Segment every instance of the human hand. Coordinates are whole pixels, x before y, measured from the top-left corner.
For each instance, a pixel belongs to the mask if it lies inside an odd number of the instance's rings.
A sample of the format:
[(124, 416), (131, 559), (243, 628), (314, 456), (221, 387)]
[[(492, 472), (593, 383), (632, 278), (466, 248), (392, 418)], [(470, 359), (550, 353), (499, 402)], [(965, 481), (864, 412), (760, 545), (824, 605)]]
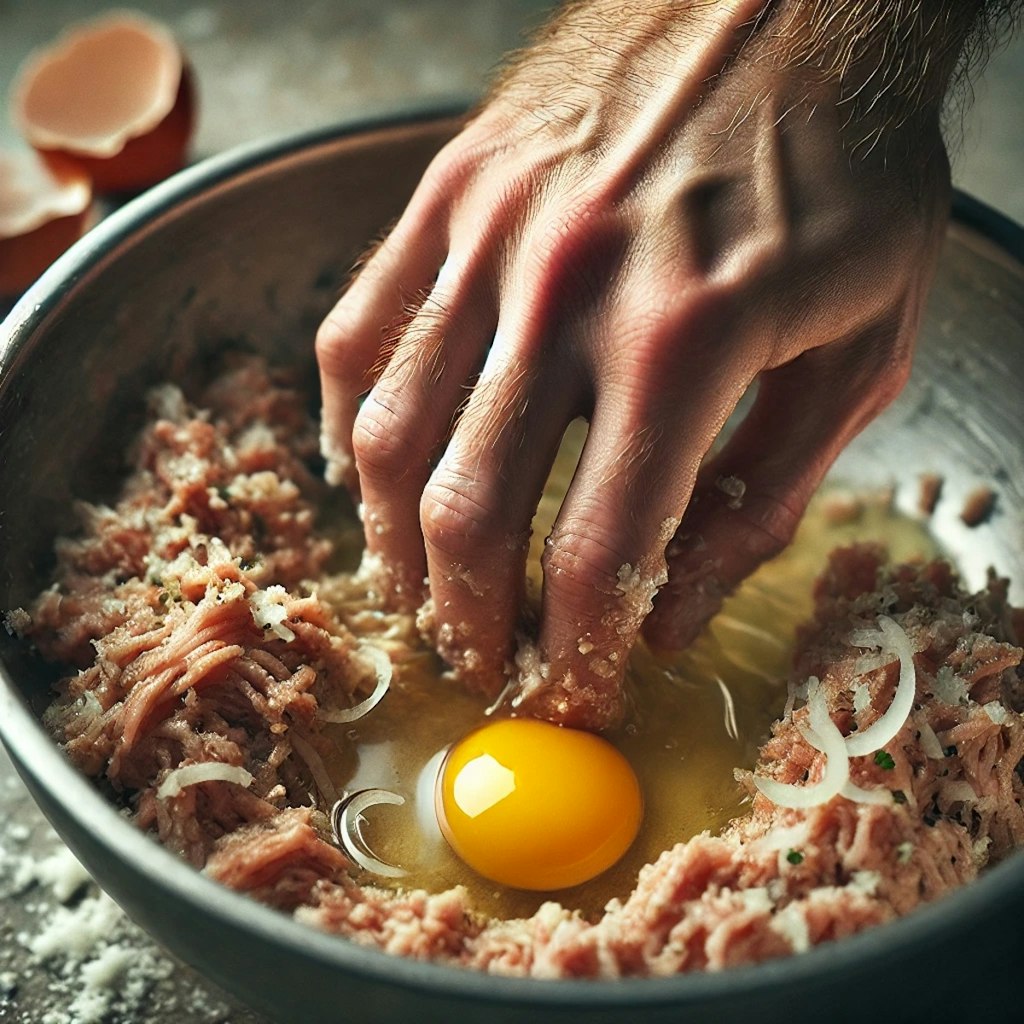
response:
[[(591, 423), (581, 460), (545, 549), (538, 645), (543, 670), (522, 681), (518, 710), (577, 726), (602, 728), (622, 713), (622, 669), (640, 629), (658, 646), (684, 646), (738, 582), (788, 543), (811, 494), (841, 448), (897, 394), (909, 373), (913, 340), (941, 240), (948, 194), (948, 170), (934, 109), (903, 126), (879, 131), (844, 122), (838, 82), (769, 60), (772, 36), (750, 32), (749, 19), (765, 5), (748, 0), (695, 7), (668, 23), (661, 4), (623, 18), (618, 3), (599, 1), (572, 8), (544, 42), (508, 75), (490, 102), (433, 161), (400, 221), (326, 320), (317, 338), (327, 455), (362, 493), (368, 550), (380, 557), (393, 598), (411, 608), (422, 602), (427, 577), (439, 651), (469, 683), (491, 696), (502, 690), (523, 615), (524, 569), (531, 519), (564, 429), (578, 415)], [(749, 415), (721, 450), (708, 454), (728, 417), (755, 379), (760, 387)]]

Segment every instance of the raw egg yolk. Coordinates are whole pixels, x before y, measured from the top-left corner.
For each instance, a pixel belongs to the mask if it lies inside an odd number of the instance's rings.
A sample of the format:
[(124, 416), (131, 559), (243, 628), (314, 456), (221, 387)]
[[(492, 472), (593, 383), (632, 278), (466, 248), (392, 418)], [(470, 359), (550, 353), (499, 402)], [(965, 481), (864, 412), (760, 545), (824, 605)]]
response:
[(456, 854), (481, 876), (513, 888), (547, 891), (578, 885), (605, 871), (625, 853), (638, 833), (642, 814), (640, 785), (626, 758), (609, 743), (596, 735), (529, 719), (509, 719), (487, 724), (452, 747), (443, 764), (437, 783), (436, 808), (440, 828)]

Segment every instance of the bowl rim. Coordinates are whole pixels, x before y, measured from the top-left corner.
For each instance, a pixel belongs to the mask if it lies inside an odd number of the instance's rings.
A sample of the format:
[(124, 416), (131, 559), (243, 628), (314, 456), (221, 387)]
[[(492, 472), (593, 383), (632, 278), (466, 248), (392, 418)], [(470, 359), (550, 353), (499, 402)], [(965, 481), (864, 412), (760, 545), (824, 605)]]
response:
[[(134, 871), (190, 907), (216, 917), (274, 947), (296, 952), (334, 970), (352, 973), (395, 988), (479, 1003), (499, 1001), (514, 1008), (577, 1008), (593, 1003), (609, 1010), (699, 1007), (719, 999), (753, 999), (782, 985), (808, 985), (842, 970), (869, 972), (909, 948), (926, 949), (949, 939), (965, 918), (983, 917), (1024, 885), (1024, 857), (1012, 857), (961, 890), (887, 925), (810, 949), (805, 953), (721, 972), (695, 972), (668, 977), (597, 980), (556, 980), (500, 977), (472, 970), (392, 955), (316, 929), (211, 880), (133, 826), (56, 747), (0, 663), (0, 737), (20, 771), (50, 793), (75, 823), (118, 858), (130, 860)], [(188, 201), (201, 198), (223, 183), (250, 172), (268, 173), (278, 163), (336, 147), (361, 136), (459, 118), (466, 113), (465, 97), (383, 106), (335, 124), (245, 144), (190, 166), (114, 211), (60, 257), (18, 301), (0, 327), (0, 393), (9, 386), (19, 361), (77, 283), (115, 248)], [(1024, 227), (963, 192), (954, 191), (953, 215), (1024, 263)]]

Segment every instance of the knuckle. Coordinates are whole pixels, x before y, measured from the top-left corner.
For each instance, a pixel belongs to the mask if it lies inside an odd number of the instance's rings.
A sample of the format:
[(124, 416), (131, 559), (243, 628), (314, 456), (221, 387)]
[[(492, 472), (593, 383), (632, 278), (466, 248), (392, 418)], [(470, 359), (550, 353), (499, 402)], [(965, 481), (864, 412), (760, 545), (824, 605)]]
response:
[(424, 490), (420, 508), (421, 529), (427, 545), (458, 560), (469, 560), (479, 555), (485, 555), (494, 549), (494, 539), (499, 528), (500, 504), (495, 498), (493, 489), (478, 478), (471, 478), (456, 469), (442, 465), (434, 474)]
[(704, 333), (703, 328), (722, 318), (728, 308), (728, 294), (721, 288), (702, 281), (695, 282), (682, 280), (666, 286), (664, 296), (653, 298), (650, 303), (649, 321), (653, 328), (650, 333), (656, 338), (669, 334), (673, 336), (684, 330), (693, 335), (695, 342), (700, 340)]
[(657, 381), (660, 388), (664, 379), (677, 379), (680, 371), (686, 365), (709, 365), (723, 336), (722, 327), (728, 315), (728, 310), (720, 290), (693, 281), (683, 284), (664, 283), (641, 298), (641, 305), (632, 307), (628, 316), (623, 316), (617, 334), (618, 340), (616, 366), (620, 372), (646, 382)]
[(395, 401), (378, 384), (365, 400), (355, 420), (352, 442), (359, 475), (377, 479), (399, 478), (409, 467), (425, 460), (426, 456), (416, 431), (408, 429)]
[(479, 161), (473, 146), (467, 145), (464, 135), (459, 135), (444, 145), (431, 161), (421, 179), (421, 189), (426, 196), (442, 198), (461, 192), (479, 169)]
[(534, 261), (539, 272), (584, 266), (609, 248), (609, 236), (615, 233), (609, 230), (616, 220), (609, 205), (600, 193), (586, 193), (564, 200), (549, 210), (539, 219), (533, 254)]
[(346, 377), (352, 374), (353, 369), (351, 353), (358, 335), (360, 324), (360, 319), (343, 299), (327, 316), (320, 325), (315, 336), (315, 352), (318, 364), (323, 372), (334, 377)]
[(762, 562), (778, 554), (787, 547), (792, 540), (802, 517), (804, 509), (802, 501), (786, 500), (785, 496), (766, 493), (752, 495), (748, 492), (740, 509), (736, 511), (742, 522), (742, 571), (750, 571)]
[(578, 591), (585, 597), (592, 599), (596, 592), (611, 598), (621, 595), (620, 579), (623, 568), (629, 565), (631, 560), (621, 547), (591, 518), (576, 518), (558, 527), (546, 546), (542, 561), (546, 581), (558, 580), (559, 585)]

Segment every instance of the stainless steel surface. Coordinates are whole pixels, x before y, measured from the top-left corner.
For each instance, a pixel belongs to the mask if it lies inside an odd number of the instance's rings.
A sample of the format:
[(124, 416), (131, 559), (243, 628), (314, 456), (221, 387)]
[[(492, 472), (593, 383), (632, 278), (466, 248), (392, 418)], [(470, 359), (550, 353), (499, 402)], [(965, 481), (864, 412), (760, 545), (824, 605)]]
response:
[[(1024, 273), (1019, 262), (973, 230), (953, 222), (929, 303), (911, 380), (898, 402), (841, 455), (831, 476), (894, 487), (896, 504), (911, 515), (916, 514), (921, 474), (936, 474), (943, 479), (942, 496), (928, 527), (973, 588), (983, 586), (990, 565), (1011, 577), (1011, 599), (1024, 605), (1024, 438), (1019, 401), (1024, 389)], [(996, 498), (991, 518), (979, 526), (968, 526), (960, 516), (971, 494), (989, 488)]]
[[(203, 102), (195, 151), (199, 157), (266, 135), (325, 124), (389, 101), (475, 91), (483, 75), (545, 4), (496, 0), (407, 0), (282, 4), (265, 0), (219, 0), (205, 4), (146, 0), (135, 5), (171, 23), (196, 67)], [(907, 396), (892, 413), (895, 437), (910, 438), (907, 444), (871, 441), (874, 431), (844, 458), (840, 471), (855, 479), (902, 481), (896, 497), (907, 505), (914, 501), (906, 467), (940, 470), (948, 476), (946, 495), (935, 519), (936, 530), (977, 578), (991, 558), (1003, 567), (1018, 566), (1022, 532), (1012, 510), (1021, 508), (1021, 446), (1012, 406), (1004, 404), (1006, 423), (965, 416), (964, 409), (983, 408), (1012, 381), (1020, 394), (1020, 349), (1006, 342), (1021, 318), (1019, 278), (995, 269), (1003, 261), (983, 258), (945, 265), (932, 302), (930, 329), (947, 335), (945, 348), (924, 351)], [(0, 1023), (73, 1022), (76, 977), (61, 979), (58, 962), (37, 963), (26, 946), (60, 900), (23, 865), (46, 863), (62, 849), (0, 751), (0, 818), (6, 825), (0, 840)], [(955, 180), (1024, 220), (1020, 156), (1024, 128), (1017, 106), (1024, 77), (1024, 45), (1020, 42), (996, 57), (968, 123), (965, 147), (954, 163)], [(191, 972), (163, 958), (147, 990), (112, 1007), (107, 1024), (146, 1022), (250, 1024), (257, 1018), (212, 992)], [(0, 0), (0, 93), (6, 88), (21, 57), (70, 21), (104, 9), (92, 0), (48, 0), (36, 4)], [(971, 532), (958, 521), (959, 497), (980, 481), (994, 482), (1000, 496), (992, 523)], [(256, 310), (264, 310), (265, 295), (254, 302), (244, 288), (191, 314), (216, 328), (230, 322), (243, 297)], [(170, 294), (152, 295), (144, 286), (131, 313), (146, 323)], [(300, 329), (308, 332), (336, 279), (329, 278), (306, 311)], [(74, 384), (110, 359), (107, 352), (86, 365), (70, 365), (65, 381)], [(125, 942), (159, 958), (155, 945), (121, 923)], [(967, 293), (992, 300), (979, 316), (963, 304)], [(0, 145), (18, 145), (9, 125), (0, 123)], [(69, 424), (66, 439), (75, 444), (82, 420)], [(0, 477), (8, 481), (11, 463), (0, 460)], [(60, 473), (62, 448), (50, 443)], [(169, 336), (193, 322), (182, 316)], [(352, 1016), (365, 1016), (362, 1006), (348, 1004)], [(94, 453), (84, 452), (83, 463), (95, 464)], [(57, 498), (50, 494), (44, 524)], [(10, 593), (4, 580), (0, 608)], [(964, 239), (967, 250), (985, 243)], [(116, 983), (127, 993), (128, 975)], [(77, 466), (65, 475), (78, 482)]]

